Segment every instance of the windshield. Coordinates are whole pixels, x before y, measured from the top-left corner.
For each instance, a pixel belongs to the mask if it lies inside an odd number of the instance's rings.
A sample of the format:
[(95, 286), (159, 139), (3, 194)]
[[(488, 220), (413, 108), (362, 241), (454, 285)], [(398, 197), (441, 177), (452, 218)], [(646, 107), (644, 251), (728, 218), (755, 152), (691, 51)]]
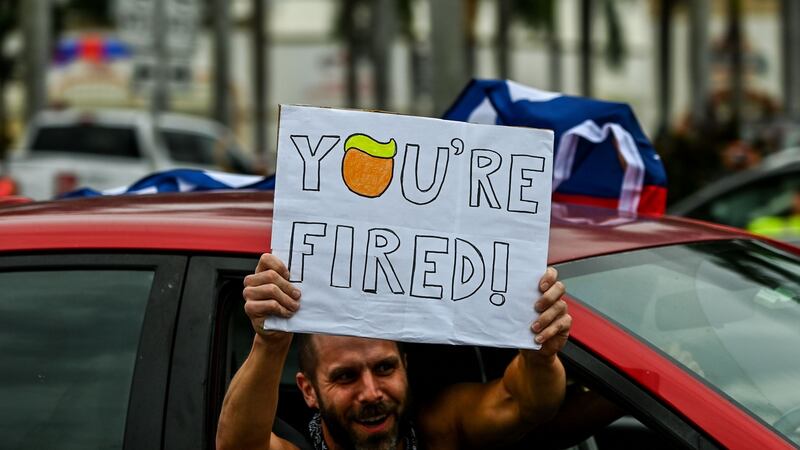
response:
[(52, 151), (67, 152), (75, 154), (87, 154), (134, 158), (139, 157), (140, 153), (138, 142), (134, 129), (130, 127), (118, 127), (87, 123), (71, 126), (45, 126), (40, 128), (33, 138), (31, 145), (31, 151)]
[(679, 364), (740, 404), (748, 411), (796, 443), (800, 443), (797, 429), (800, 424), (800, 258), (775, 248), (751, 241), (726, 241), (710, 243), (663, 247), (601, 257), (565, 264), (558, 267), (570, 295), (592, 307), (667, 354)]
[(222, 146), (221, 142), (213, 137), (197, 133), (165, 129), (161, 129), (161, 135), (171, 158), (176, 161), (181, 162), (206, 165), (212, 165), (216, 162), (214, 156), (217, 148)]

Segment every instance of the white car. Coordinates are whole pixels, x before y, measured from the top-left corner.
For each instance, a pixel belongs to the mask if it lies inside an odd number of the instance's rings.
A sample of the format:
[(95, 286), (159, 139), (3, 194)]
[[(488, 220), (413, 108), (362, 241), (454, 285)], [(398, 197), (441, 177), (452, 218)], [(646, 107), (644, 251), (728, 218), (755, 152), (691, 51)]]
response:
[(159, 170), (181, 167), (222, 170), (239, 173), (255, 173), (254, 163), (237, 143), (231, 131), (217, 122), (186, 115), (166, 113), (160, 115), (156, 127), (149, 112), (138, 110), (107, 109), (91, 110), (70, 109), (62, 111), (43, 111), (32, 120), (27, 129), (20, 148), (9, 156), (8, 172), (15, 182), (18, 194), (35, 199), (49, 199), (80, 187), (102, 190), (130, 184), (143, 176)]

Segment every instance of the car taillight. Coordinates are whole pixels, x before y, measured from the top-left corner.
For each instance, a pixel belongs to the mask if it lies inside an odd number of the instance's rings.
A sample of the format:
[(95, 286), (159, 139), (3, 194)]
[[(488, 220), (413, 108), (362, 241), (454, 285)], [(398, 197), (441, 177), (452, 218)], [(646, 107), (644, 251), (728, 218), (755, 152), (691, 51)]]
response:
[(16, 183), (12, 178), (7, 176), (2, 176), (4, 177), (0, 177), (0, 197), (12, 196), (17, 194), (17, 187)]
[(71, 172), (59, 172), (55, 175), (54, 182), (54, 195), (59, 196), (66, 193), (77, 189), (78, 185), (78, 179), (77, 175)]

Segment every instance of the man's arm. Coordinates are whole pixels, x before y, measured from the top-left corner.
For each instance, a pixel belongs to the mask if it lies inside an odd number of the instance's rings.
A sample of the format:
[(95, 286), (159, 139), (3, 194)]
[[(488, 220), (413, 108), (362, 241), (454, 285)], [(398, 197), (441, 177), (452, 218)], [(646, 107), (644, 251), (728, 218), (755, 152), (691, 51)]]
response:
[(216, 444), (217, 449), (287, 449), (295, 447), (271, 433), (277, 409), (278, 392), (282, 370), (292, 339), (292, 334), (274, 331), (265, 331), (262, 326), (267, 317), (274, 315), (285, 317), (291, 316), (299, 306), (299, 291), (290, 285), (288, 271), (279, 259), (266, 253), (260, 259), (255, 273), (245, 278), (243, 295), (245, 299), (245, 310), (256, 333), (250, 353), (232, 380), (225, 397), (218, 425)]
[(456, 439), (457, 445), (449, 444), (450, 448), (487, 448), (505, 443), (515, 442), (537, 426), (551, 419), (556, 413), (564, 398), (566, 384), (564, 370), (556, 354), (565, 344), (568, 337), (572, 319), (567, 313), (566, 303), (560, 298), (564, 293), (564, 285), (557, 281), (557, 271), (549, 267), (539, 284), (543, 293), (534, 306), (541, 314), (531, 327), (537, 343), (543, 345), (538, 351), (522, 350), (507, 367), (503, 377), (487, 384), (463, 384), (453, 386), (434, 401), (430, 408), (421, 412), (421, 429), (434, 441)]
[(558, 449), (574, 446), (579, 444), (624, 415), (626, 411), (594, 390), (590, 390), (581, 385), (575, 384), (567, 387), (567, 393), (564, 402), (557, 415), (534, 432), (535, 434), (529, 442), (536, 442), (536, 448), (547, 449), (551, 448)]

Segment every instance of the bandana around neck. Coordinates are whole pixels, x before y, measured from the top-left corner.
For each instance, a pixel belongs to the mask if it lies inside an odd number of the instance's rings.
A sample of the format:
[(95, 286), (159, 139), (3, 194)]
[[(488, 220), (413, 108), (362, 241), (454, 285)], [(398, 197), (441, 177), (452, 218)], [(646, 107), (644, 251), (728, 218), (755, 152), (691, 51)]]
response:
[[(317, 412), (310, 421), (308, 427), (309, 434), (315, 450), (329, 450), (324, 441), (322, 429), (321, 413)], [(417, 450), (417, 443), (414, 429), (409, 422), (406, 427), (401, 427), (402, 430), (406, 430), (402, 437), (404, 444), (404, 450)]]

